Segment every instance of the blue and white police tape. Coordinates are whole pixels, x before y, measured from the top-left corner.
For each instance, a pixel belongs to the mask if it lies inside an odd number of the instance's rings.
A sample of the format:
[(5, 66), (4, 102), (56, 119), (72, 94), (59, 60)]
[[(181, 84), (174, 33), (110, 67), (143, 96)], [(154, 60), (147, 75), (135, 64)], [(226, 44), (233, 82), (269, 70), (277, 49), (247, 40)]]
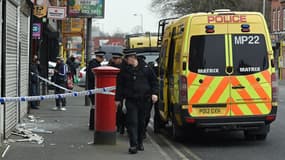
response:
[[(52, 82), (38, 75), (37, 76), (38, 78), (43, 81), (54, 86), (63, 90), (67, 92), (73, 92), (73, 91), (63, 87)], [(31, 72), (32, 75), (36, 73)]]
[(116, 95), (111, 91), (115, 90), (115, 87), (113, 86), (110, 87), (99, 88), (92, 90), (88, 90), (84, 91), (76, 92), (61, 94), (48, 95), (36, 96), (31, 96), (13, 97), (0, 97), (0, 103), (13, 102), (19, 102), (36, 101), (41, 101), (46, 100), (63, 98), (70, 97), (76, 97), (95, 94), (99, 94)]

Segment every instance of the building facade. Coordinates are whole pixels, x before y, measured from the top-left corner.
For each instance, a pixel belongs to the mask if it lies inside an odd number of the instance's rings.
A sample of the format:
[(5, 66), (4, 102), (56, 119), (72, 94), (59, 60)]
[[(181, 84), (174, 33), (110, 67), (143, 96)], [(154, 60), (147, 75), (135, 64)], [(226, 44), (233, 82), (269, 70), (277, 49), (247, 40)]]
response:
[[(29, 91), (28, 87), (29, 81), (29, 64), (30, 42), (30, 18), (31, 8), (30, 1), (26, 0), (0, 0), (0, 9), (1, 7), (0, 20), (1, 24), (0, 29), (0, 33), (1, 37), (0, 42), (0, 79), (0, 83), (1, 97), (7, 97), (28, 96)], [(28, 104), (25, 102), (17, 103), (19, 102), (10, 102), (8, 103), (0, 104), (0, 145), (3, 141), (3, 140), (9, 136), (12, 130), (21, 120), (28, 112)]]
[(285, 79), (285, 63), (284, 59), (285, 55), (285, 0), (271, 0), (271, 19), (270, 28), (271, 36), (274, 52), (276, 62), (278, 66), (278, 70), (279, 78), (281, 79)]

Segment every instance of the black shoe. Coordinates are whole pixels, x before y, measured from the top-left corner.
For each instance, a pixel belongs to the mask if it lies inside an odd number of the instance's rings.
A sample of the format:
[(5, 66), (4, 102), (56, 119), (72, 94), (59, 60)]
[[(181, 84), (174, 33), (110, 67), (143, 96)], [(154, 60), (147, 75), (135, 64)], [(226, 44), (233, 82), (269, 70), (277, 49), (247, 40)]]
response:
[(142, 136), (143, 139), (146, 139), (147, 137), (145, 132)]
[(137, 148), (135, 147), (130, 147), (129, 149), (129, 153), (132, 154), (136, 154), (137, 152)]
[(121, 135), (123, 135), (125, 131), (125, 128), (123, 127), (121, 127), (119, 132), (120, 132)]
[(142, 151), (144, 151), (144, 147), (142, 143), (141, 145), (138, 145), (137, 150)]

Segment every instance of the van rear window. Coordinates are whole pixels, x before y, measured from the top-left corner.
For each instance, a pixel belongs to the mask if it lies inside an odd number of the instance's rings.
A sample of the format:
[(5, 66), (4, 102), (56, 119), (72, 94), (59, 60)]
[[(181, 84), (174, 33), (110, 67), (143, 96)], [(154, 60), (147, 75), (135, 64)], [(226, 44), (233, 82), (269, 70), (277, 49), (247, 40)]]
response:
[(260, 72), (266, 70), (269, 66), (268, 62), (268, 58), (265, 40), (264, 35), (260, 34), (233, 34), (232, 37), (232, 43), (233, 59), (234, 71), (234, 75), (246, 75), (255, 73)]
[(190, 45), (189, 66), (189, 71), (205, 75), (218, 76), (222, 76), (226, 75), (225, 70), (226, 66), (225, 51), (225, 35), (201, 35), (197, 36), (192, 36), (191, 38)]

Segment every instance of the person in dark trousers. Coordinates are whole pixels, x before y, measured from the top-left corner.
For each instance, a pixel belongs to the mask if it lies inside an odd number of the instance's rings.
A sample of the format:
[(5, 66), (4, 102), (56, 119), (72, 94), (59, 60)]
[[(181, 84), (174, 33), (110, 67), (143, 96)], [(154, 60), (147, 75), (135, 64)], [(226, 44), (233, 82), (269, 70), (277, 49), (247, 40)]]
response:
[[(95, 89), (95, 79), (93, 71), (94, 68), (101, 66), (101, 62), (105, 61), (104, 60), (105, 52), (101, 51), (96, 51), (95, 54), (96, 57), (91, 60), (88, 65), (86, 70), (88, 71), (86, 72), (88, 79), (87, 85), (88, 90), (92, 90)], [(94, 115), (95, 99), (95, 95), (93, 94), (91, 95), (89, 95), (89, 97), (91, 101), (92, 106), (90, 110), (89, 128), (90, 130), (94, 130)]]
[(68, 69), (69, 73), (68, 73), (72, 78), (73, 82), (74, 81), (74, 77), (76, 74), (76, 67), (77, 69), (75, 62), (75, 58), (72, 54), (72, 56), (69, 56), (71, 57), (67, 59), (66, 64), (68, 65)]
[[(35, 96), (39, 95), (38, 91), (39, 83), (38, 74), (39, 76), (39, 66), (37, 56), (34, 56), (32, 60), (31, 69), (31, 96)], [(32, 101), (31, 104), (31, 109), (39, 109), (37, 102), (38, 101)]]
[[(55, 84), (56, 84), (65, 88), (66, 88), (67, 78), (67, 76), (68, 68), (66, 64), (64, 64), (64, 59), (60, 57), (57, 57), (57, 62), (54, 71)], [(64, 111), (66, 110), (65, 105), (66, 107), (66, 99), (61, 97), (61, 98), (56, 99), (56, 107), (53, 108), (53, 110), (59, 110)], [(61, 94), (65, 93), (65, 90), (61, 89), (62, 88), (55, 87), (55, 94)]]
[(158, 86), (157, 79), (155, 75), (153, 70), (143, 61), (137, 58), (135, 51), (129, 50), (124, 50), (125, 56), (128, 65), (121, 68), (117, 78), (116, 95), (115, 94), (116, 105), (119, 106), (124, 98), (126, 100), (125, 104), (127, 109), (127, 128), (129, 136), (129, 141), (130, 145), (129, 152), (130, 154), (134, 154), (138, 151), (144, 151), (143, 140), (143, 136), (145, 128), (145, 111), (146, 111), (145, 107), (150, 105), (151, 103), (155, 103), (158, 99)]
[[(122, 100), (121, 105), (118, 106), (116, 114), (116, 122), (117, 130), (120, 134), (124, 134), (126, 125), (126, 115), (123, 111), (122, 108), (123, 110), (123, 102)], [(124, 65), (127, 63), (123, 60), (123, 54), (121, 53), (112, 53), (112, 58), (110, 59), (109, 66), (115, 67), (120, 69), (122, 65)], [(124, 61), (124, 63), (122, 62)]]
[[(157, 121), (157, 118), (159, 118), (158, 115), (159, 117), (158, 112), (159, 112), (158, 107), (158, 103), (154, 103), (154, 104), (149, 105), (151, 106), (146, 107), (146, 111), (145, 126), (145, 131), (147, 131), (147, 128), (150, 120), (152, 108), (156, 109), (155, 110), (154, 115), (154, 121)], [(158, 67), (159, 59), (158, 57), (155, 61), (157, 62), (153, 63), (153, 65), (149, 65), (149, 67), (153, 67), (151, 68), (153, 69), (155, 74), (157, 77), (157, 82), (158, 80), (159, 69)], [(146, 138), (146, 134), (144, 134), (144, 138)], [(155, 126), (158, 123), (154, 123)], [(154, 132), (158, 132), (156, 129)], [(155, 127), (154, 127), (155, 129), (157, 128)]]

